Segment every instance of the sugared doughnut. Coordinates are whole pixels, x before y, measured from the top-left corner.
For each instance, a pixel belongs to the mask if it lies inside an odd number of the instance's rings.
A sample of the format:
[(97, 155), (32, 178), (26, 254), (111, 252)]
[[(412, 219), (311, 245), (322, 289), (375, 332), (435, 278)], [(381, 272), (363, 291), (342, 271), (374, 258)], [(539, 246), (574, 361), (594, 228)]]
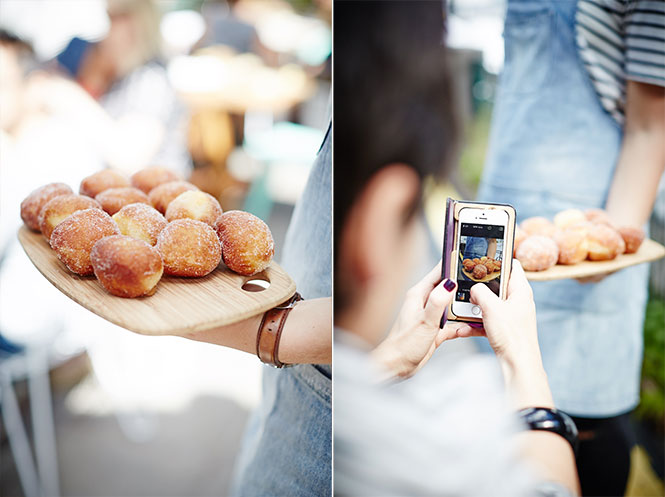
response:
[(163, 265), (161, 257), (158, 251), (147, 243), (128, 236), (120, 235), (114, 235), (98, 240), (94, 245), (90, 254), (90, 259), (95, 275), (104, 288), (112, 294), (121, 297), (137, 297), (150, 294), (159, 282), (163, 272)]
[(480, 264), (481, 262), (479, 258), (474, 258), (473, 261), (476, 264)]
[(106, 212), (110, 215), (113, 215), (126, 205), (137, 203), (149, 204), (148, 197), (143, 191), (133, 187), (123, 187), (119, 188), (111, 188), (104, 191), (97, 195), (95, 198)]
[(128, 236), (144, 241), (153, 246), (157, 243), (157, 239), (160, 232), (167, 226), (167, 222), (163, 215), (149, 205), (142, 203), (137, 203), (124, 206), (116, 213), (112, 217), (117, 224), (122, 234)]
[(626, 226), (618, 228), (619, 235), (623, 238), (625, 244), (625, 254), (631, 254), (637, 252), (639, 248), (644, 240), (645, 236), (645, 232), (641, 228)]
[(168, 224), (159, 234), (156, 247), (163, 259), (165, 273), (178, 276), (199, 277), (207, 275), (217, 267), (221, 258), (221, 246), (214, 229), (202, 222), (190, 219), (179, 219)]
[(463, 261), (463, 265), (464, 269), (468, 272), (472, 272), (476, 264), (471, 260), (467, 259), (468, 260)]
[(551, 238), (540, 235), (533, 235), (525, 239), (520, 245), (516, 253), (516, 257), (520, 262), (525, 270), (530, 271), (538, 271), (545, 270), (553, 266), (557, 263), (559, 251), (557, 245)]
[(554, 225), (561, 229), (565, 229), (571, 225), (578, 223), (583, 222), (587, 220), (584, 212), (578, 209), (568, 209), (561, 211), (554, 216)]
[(253, 275), (265, 269), (270, 263), (274, 254), (274, 241), (270, 230), (265, 222), (250, 213), (236, 210), (226, 212), (219, 217), (215, 224), (216, 230), (222, 245), (222, 251), (224, 262), (231, 270), (243, 275)]
[(167, 221), (186, 218), (198, 220), (206, 223), (212, 226), (222, 213), (222, 209), (217, 199), (211, 195), (201, 191), (196, 190), (184, 191), (168, 204), (165, 215)]
[(153, 207), (157, 209), (160, 213), (164, 214), (170, 202), (183, 192), (193, 190), (199, 190), (196, 186), (188, 182), (182, 181), (173, 181), (161, 184), (152, 189), (148, 195), (149, 201)]
[(477, 264), (474, 268), (472, 274), (473, 278), (479, 280), (487, 276), (488, 272), (488, 268), (485, 265), (481, 264)]
[(155, 187), (164, 183), (181, 180), (181, 177), (176, 173), (166, 168), (157, 166), (152, 166), (139, 171), (132, 175), (130, 179), (132, 186), (141, 190), (147, 194)]
[(521, 229), (525, 231), (529, 235), (541, 235), (551, 237), (555, 234), (556, 228), (549, 220), (543, 217), (535, 216), (537, 217), (532, 217), (525, 220), (520, 224)]
[(514, 241), (513, 256), (514, 257), (519, 246), (529, 235), (523, 230), (518, 226), (516, 226), (515, 229)]
[(605, 210), (597, 208), (593, 208), (585, 211), (586, 219), (595, 224), (603, 224), (613, 228), (613, 224), (609, 216)]
[(27, 226), (32, 230), (39, 231), (40, 227), (39, 222), (39, 216), (42, 208), (48, 201), (60, 195), (69, 194), (73, 193), (70, 187), (63, 183), (50, 183), (34, 190), (21, 202), (20, 210), (22, 219)]
[(559, 249), (559, 254), (558, 263), (568, 265), (577, 263), (585, 260), (588, 254), (588, 245), (585, 231), (573, 228), (559, 231), (555, 236), (554, 239)]
[(94, 273), (90, 260), (90, 253), (95, 243), (104, 237), (119, 234), (119, 230), (116, 224), (108, 214), (98, 208), (93, 208), (75, 212), (58, 224), (53, 231), (50, 238), (50, 245), (55, 250), (58, 257), (72, 272), (82, 275), (88, 275)]
[(596, 224), (591, 227), (587, 236), (588, 247), (589, 251), (588, 258), (595, 261), (602, 260), (609, 260), (613, 259), (624, 251), (626, 246), (620, 234), (615, 230), (604, 224)]
[(97, 201), (87, 196), (71, 193), (64, 195), (60, 195), (49, 200), (42, 208), (39, 217), (40, 220), (39, 225), (41, 231), (47, 241), (50, 240), (51, 234), (55, 227), (66, 218), (74, 212), (91, 208), (102, 209)]
[(130, 182), (125, 176), (118, 172), (110, 169), (105, 169), (89, 176), (83, 179), (80, 184), (79, 193), (94, 198), (100, 193), (111, 188), (130, 187)]

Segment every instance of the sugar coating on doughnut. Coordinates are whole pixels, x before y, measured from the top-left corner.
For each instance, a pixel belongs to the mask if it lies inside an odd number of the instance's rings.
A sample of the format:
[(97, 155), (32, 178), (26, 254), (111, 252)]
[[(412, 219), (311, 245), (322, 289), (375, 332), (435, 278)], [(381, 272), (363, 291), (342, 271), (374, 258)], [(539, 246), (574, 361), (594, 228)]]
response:
[(266, 223), (259, 218), (247, 212), (235, 210), (226, 212), (219, 217), (215, 224), (217, 234), (221, 242), (224, 262), (230, 269), (236, 273), (249, 276), (264, 270), (270, 263), (274, 254), (274, 241), (270, 230)]
[(197, 190), (191, 190), (183, 192), (179, 195), (168, 204), (165, 215), (167, 221), (186, 218), (198, 220), (210, 225), (214, 226), (215, 222), (223, 212), (218, 200), (210, 194)]
[(626, 246), (620, 234), (612, 228), (604, 224), (596, 224), (591, 227), (587, 236), (588, 247), (589, 251), (588, 258), (595, 261), (604, 260), (609, 260), (613, 259), (624, 251)]
[(155, 187), (168, 182), (181, 180), (182, 179), (178, 174), (171, 170), (160, 166), (153, 166), (141, 170), (132, 175), (130, 179), (132, 186), (141, 190), (147, 194)]
[(119, 234), (119, 230), (116, 224), (109, 215), (100, 209), (93, 208), (79, 211), (72, 214), (55, 227), (51, 235), (50, 244), (55, 251), (59, 260), (63, 262), (71, 272), (81, 275), (89, 275), (94, 272), (90, 260), (90, 253), (95, 243), (104, 237)]
[(183, 192), (193, 190), (198, 190), (198, 187), (186, 181), (173, 181), (161, 184), (152, 189), (148, 195), (150, 204), (161, 213), (164, 214), (170, 202)]
[(637, 252), (645, 238), (645, 233), (643, 229), (636, 227), (628, 226), (624, 226), (617, 229), (625, 243), (625, 254), (631, 254)]
[(144, 241), (153, 246), (157, 243), (157, 239), (159, 234), (168, 224), (164, 216), (151, 206), (143, 203), (135, 203), (124, 206), (116, 213), (112, 217), (117, 224), (122, 234), (128, 236)]
[(516, 257), (520, 262), (525, 270), (530, 271), (540, 271), (545, 270), (553, 266), (557, 263), (559, 252), (558, 246), (551, 238), (540, 235), (533, 235), (525, 239), (520, 245), (516, 253)]
[(525, 220), (520, 224), (521, 229), (525, 231), (529, 235), (541, 235), (550, 237), (553, 236), (556, 230), (555, 226), (547, 218), (536, 216), (537, 217), (532, 217)]
[(559, 254), (558, 263), (566, 265), (575, 264), (585, 260), (588, 254), (588, 244), (585, 231), (573, 228), (560, 231), (555, 235), (554, 239), (559, 249)]
[(613, 228), (613, 223), (605, 210), (597, 208), (586, 209), (585, 213), (586, 219), (595, 224), (603, 224)]
[(50, 183), (33, 190), (21, 203), (20, 210), (20, 214), (23, 221), (29, 228), (36, 231), (40, 231), (39, 218), (41, 210), (46, 203), (57, 196), (73, 193), (72, 189), (67, 185), (63, 183)]
[(122, 187), (118, 188), (111, 188), (104, 191), (97, 195), (95, 198), (106, 212), (111, 215), (113, 215), (126, 205), (137, 203), (149, 204), (148, 197), (143, 191), (133, 187)]
[(523, 230), (518, 226), (516, 226), (515, 229), (514, 242), (513, 253), (513, 257), (515, 257), (516, 252), (519, 246), (529, 235)]
[(478, 264), (474, 267), (472, 275), (476, 279), (481, 279), (487, 276), (488, 272), (488, 268), (484, 265), (482, 264)]
[(87, 196), (71, 193), (72, 194), (60, 195), (49, 200), (43, 207), (39, 216), (39, 224), (40, 230), (48, 242), (52, 233), (56, 226), (74, 212), (91, 208), (102, 209), (97, 201)]
[(94, 198), (99, 194), (104, 191), (111, 188), (129, 187), (131, 182), (122, 174), (117, 171), (106, 169), (105, 170), (99, 171), (83, 179), (80, 184), (79, 193)]
[(113, 235), (98, 240), (94, 245), (90, 254), (90, 259), (95, 275), (104, 288), (111, 294), (122, 297), (131, 298), (150, 294), (160, 280), (163, 273), (163, 263), (159, 252), (147, 243), (128, 236), (120, 235)]
[(214, 229), (202, 222), (190, 219), (179, 219), (168, 224), (159, 234), (156, 247), (162, 257), (164, 264), (164, 272), (171, 275), (191, 277), (199, 277), (207, 275), (217, 267), (221, 259), (221, 246)]
[(561, 229), (565, 229), (570, 226), (574, 224), (586, 221), (587, 219), (584, 212), (578, 209), (568, 209), (561, 211), (554, 216), (554, 225)]

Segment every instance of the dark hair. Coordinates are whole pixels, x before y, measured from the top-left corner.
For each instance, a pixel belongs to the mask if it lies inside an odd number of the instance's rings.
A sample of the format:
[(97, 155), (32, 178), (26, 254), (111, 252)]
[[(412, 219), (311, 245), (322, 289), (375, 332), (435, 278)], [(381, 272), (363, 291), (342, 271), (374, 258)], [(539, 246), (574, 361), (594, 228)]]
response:
[[(442, 1), (412, 1), (335, 1), (334, 12), (334, 208), (335, 244), (337, 248), (349, 212), (358, 195), (377, 171), (392, 163), (403, 163), (413, 168), (422, 180), (427, 176), (445, 177), (456, 151), (457, 125), (447, 67), (446, 49), (444, 43), (444, 10)], [(404, 214), (408, 220), (421, 204), (420, 194), (411, 211)]]

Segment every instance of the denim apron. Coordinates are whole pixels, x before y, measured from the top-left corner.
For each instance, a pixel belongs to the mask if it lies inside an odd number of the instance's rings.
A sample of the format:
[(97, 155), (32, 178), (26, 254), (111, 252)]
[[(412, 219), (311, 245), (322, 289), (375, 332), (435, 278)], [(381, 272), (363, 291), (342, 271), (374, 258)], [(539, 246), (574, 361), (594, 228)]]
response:
[[(242, 496), (331, 496), (331, 460), (332, 428), (331, 405), (331, 367), (327, 365), (298, 365), (277, 370), (266, 366), (263, 372), (263, 400), (250, 419), (236, 467), (232, 494)], [(327, 133), (312, 170), (302, 197), (295, 210), (287, 233), (281, 265), (295, 279), (298, 290), (305, 299), (332, 296), (331, 274), (332, 213), (331, 194), (331, 125)]]
[[(478, 200), (510, 203), (517, 209), (517, 222), (532, 216), (552, 217), (561, 209), (603, 207), (610, 187), (621, 144), (622, 130), (602, 108), (577, 51), (574, 25), (576, 0), (511, 0), (508, 4), (504, 33), (505, 45), (505, 63), (493, 115), (488, 156), (478, 195)], [(557, 407), (579, 417), (610, 417), (632, 409), (638, 404), (644, 313), (647, 295), (648, 265), (643, 264), (614, 273), (597, 284), (581, 284), (574, 280), (532, 283), (537, 308), (538, 330), (543, 359)]]

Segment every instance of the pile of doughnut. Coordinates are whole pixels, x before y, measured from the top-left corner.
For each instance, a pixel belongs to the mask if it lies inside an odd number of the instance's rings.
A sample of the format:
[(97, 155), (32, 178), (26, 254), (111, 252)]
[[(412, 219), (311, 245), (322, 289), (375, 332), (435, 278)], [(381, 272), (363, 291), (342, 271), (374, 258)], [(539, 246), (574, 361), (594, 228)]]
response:
[(553, 222), (543, 217), (532, 217), (525, 220), (515, 229), (514, 255), (520, 262), (526, 271), (543, 271), (557, 264), (568, 265), (576, 264), (585, 260), (596, 261), (611, 260), (621, 254), (629, 254), (637, 252), (645, 237), (644, 230), (634, 227), (616, 227), (603, 209), (590, 209), (584, 212), (577, 209), (568, 209), (560, 212), (554, 216)]
[(480, 280), (493, 273), (501, 271), (501, 261), (496, 259), (490, 258), (484, 256), (480, 258), (464, 259), (462, 263), (465, 271), (471, 274), (474, 279)]
[(250, 276), (262, 271), (269, 265), (274, 254), (273, 237), (267, 225), (259, 218), (249, 213), (237, 210), (224, 212), (216, 199), (167, 169), (155, 166), (141, 170), (128, 178), (115, 170), (102, 170), (83, 179), (77, 195), (64, 183), (50, 183), (34, 190), (21, 202), (21, 217), (27, 227), (42, 234), (63, 264), (73, 273), (83, 276), (93, 275), (109, 293), (122, 297), (138, 297), (153, 294), (163, 274), (184, 277), (203, 277), (215, 270), (222, 259), (230, 270), (245, 276)]

